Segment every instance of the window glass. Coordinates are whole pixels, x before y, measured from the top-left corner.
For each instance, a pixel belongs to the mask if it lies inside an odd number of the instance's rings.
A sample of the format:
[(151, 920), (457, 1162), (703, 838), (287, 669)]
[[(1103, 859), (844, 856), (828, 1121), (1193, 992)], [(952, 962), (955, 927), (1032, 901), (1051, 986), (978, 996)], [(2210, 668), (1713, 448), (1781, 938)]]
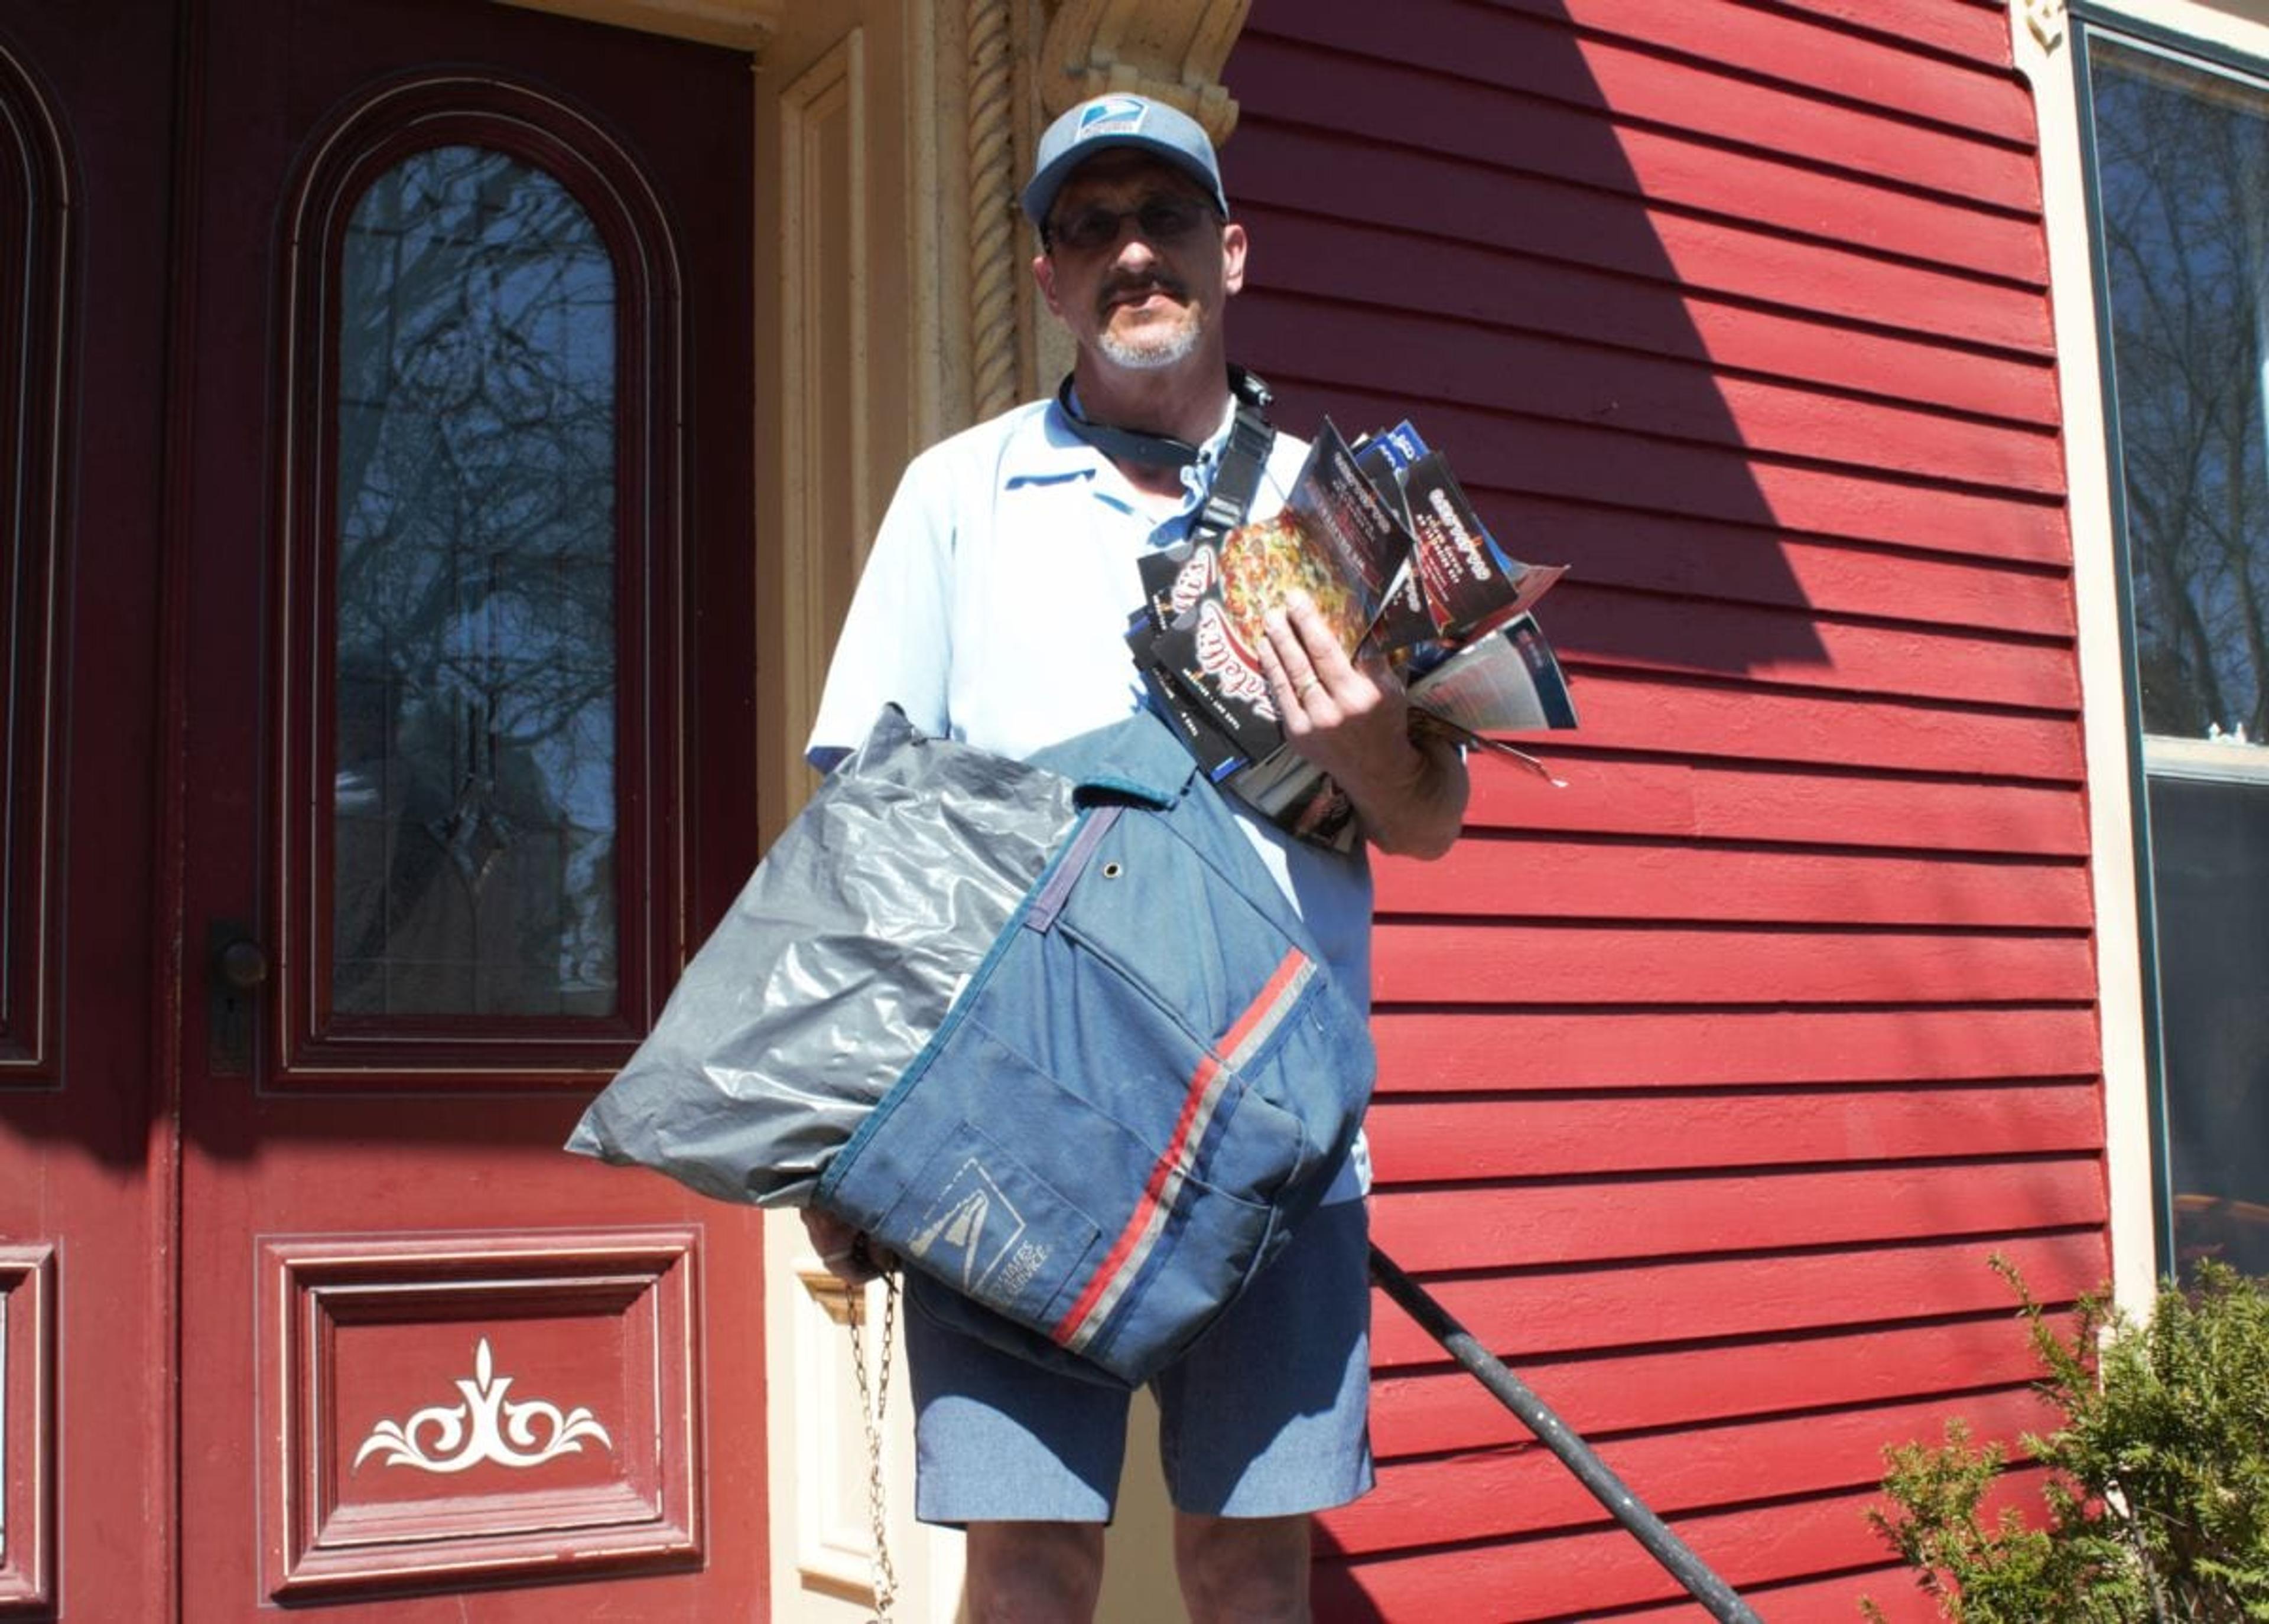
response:
[(2128, 646), (2144, 734), (2162, 1129), (2159, 1151), (2177, 1261), (2218, 1255), (2255, 1273), (2269, 1273), (2269, 910), (2261, 902), (2269, 879), (2269, 417), (2263, 410), (2269, 345), (2269, 92), (2236, 73), (2093, 33), (2088, 51), (2099, 253), (2106, 286), (2132, 613)]
[(2205, 1255), (2217, 1256), (2256, 1275), (2269, 1270), (2269, 1022), (2262, 1019), (2263, 988), (2269, 981), (2269, 784), (2197, 780), (2161, 773), (2149, 779), (2153, 881), (2160, 920), (2157, 948), (2166, 1015), (2161, 1047), (2170, 1089), (2166, 1133), (2177, 1254), (2185, 1263)]
[(2269, 305), (2269, 99), (2215, 75), (2099, 40), (2091, 53), (2103, 242), (2110, 285), (2134, 610), (2134, 653), (2147, 733), (2191, 738), (2223, 735), (2269, 742), (2269, 700), (2261, 668), (2269, 631), (2269, 486), (2264, 483), (2263, 339)]
[(339, 267), (332, 668), (336, 697), (331, 871), (332, 1009), (341, 1015), (596, 1015), (617, 1001), (617, 317), (614, 267), (591, 218), (555, 178), (506, 153), (462, 144), (414, 153), (376, 179), (354, 208)]

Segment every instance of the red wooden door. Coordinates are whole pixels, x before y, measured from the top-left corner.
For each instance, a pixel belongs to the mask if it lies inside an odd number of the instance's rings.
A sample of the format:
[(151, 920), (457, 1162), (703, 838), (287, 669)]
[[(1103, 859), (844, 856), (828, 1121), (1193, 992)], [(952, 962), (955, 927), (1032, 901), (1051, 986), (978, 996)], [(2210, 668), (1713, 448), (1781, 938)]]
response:
[(690, 938), (721, 909), (751, 859), (748, 60), (744, 57), (463, 0), (210, 0), (190, 40), (181, 321), (178, 885), (182, 907), (181, 1286), (182, 1616), (203, 1624), (309, 1601), (351, 1618), (724, 1620), (759, 1609), (765, 1568), (758, 1224), (642, 1174), (598, 1168), (558, 1149), (580, 1109), (651, 1021)]
[(0, 1617), (161, 1618), (170, 1598), (168, 1531), (150, 1510), (170, 1502), (171, 1144), (160, 1045), (153, 1039), (152, 822), (164, 402), (159, 391), (167, 299), (163, 258), (174, 34), (166, 6), (7, 1), (0, 9)]

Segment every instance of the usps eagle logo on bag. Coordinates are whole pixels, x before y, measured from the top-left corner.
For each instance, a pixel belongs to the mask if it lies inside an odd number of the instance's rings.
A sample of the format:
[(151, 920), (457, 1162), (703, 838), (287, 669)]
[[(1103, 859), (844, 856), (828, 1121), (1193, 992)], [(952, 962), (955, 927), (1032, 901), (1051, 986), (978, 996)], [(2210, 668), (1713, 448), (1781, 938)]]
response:
[[(975, 1296), (989, 1287), (1013, 1296), (1047, 1255), (1045, 1245), (1019, 1246), (1027, 1229), (1025, 1219), (979, 1161), (972, 1157), (961, 1164), (924, 1215), (908, 1246), (913, 1256), (935, 1272), (958, 1279), (963, 1291)], [(1009, 1276), (995, 1283), (993, 1275), (1011, 1258), (1016, 1261)]]

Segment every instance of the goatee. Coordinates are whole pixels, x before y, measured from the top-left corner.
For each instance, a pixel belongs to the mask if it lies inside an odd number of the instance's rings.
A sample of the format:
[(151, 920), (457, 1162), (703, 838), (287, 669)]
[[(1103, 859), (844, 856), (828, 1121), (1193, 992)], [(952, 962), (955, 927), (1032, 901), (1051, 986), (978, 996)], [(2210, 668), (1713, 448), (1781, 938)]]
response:
[[(1157, 370), (1179, 365), (1196, 351), (1201, 336), (1195, 312), (1188, 307), (1189, 290), (1179, 279), (1158, 273), (1114, 277), (1098, 291), (1098, 351), (1114, 364), (1131, 370)], [(1133, 335), (1121, 335), (1112, 325), (1112, 314), (1123, 299), (1142, 298), (1153, 293), (1162, 294), (1183, 306), (1168, 325), (1142, 322)]]
[(1165, 332), (1147, 331), (1136, 337), (1123, 336), (1107, 327), (1098, 336), (1097, 347), (1110, 361), (1125, 369), (1142, 371), (1168, 368), (1186, 360), (1198, 350), (1201, 336), (1195, 321), (1184, 321)]

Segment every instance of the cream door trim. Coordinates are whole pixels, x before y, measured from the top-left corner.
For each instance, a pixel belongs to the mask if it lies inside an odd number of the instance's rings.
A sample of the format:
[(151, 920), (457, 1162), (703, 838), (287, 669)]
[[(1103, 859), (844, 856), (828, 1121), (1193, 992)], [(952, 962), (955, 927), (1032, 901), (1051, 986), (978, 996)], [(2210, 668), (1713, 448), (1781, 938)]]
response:
[[(1038, 311), (1026, 264), (1037, 246), (1016, 201), (1044, 119), (1091, 93), (1134, 89), (1185, 107), (1225, 141), (1238, 111), (1219, 78), (1250, 0), (501, 0), (511, 4), (748, 50), (756, 77), (756, 380), (758, 606), (751, 748), (760, 752), (759, 832), (769, 841), (801, 805), (814, 781), (800, 757), (833, 638), (876, 524), (907, 459), (945, 434), (1036, 395), (1069, 364), (1066, 343)], [(864, 1440), (843, 1321), (848, 1301), (825, 1280), (793, 1214), (765, 1221), (765, 1363), (773, 1617), (826, 1624), (874, 1616)], [(911, 1433), (901, 1347), (892, 1350), (892, 1408), (884, 1420), (884, 1485), (901, 1624), (958, 1617), (962, 1572), (959, 1538), (912, 1521)], [(1171, 1571), (1168, 1513), (1154, 1448), (1131, 1447), (1100, 1615), (1103, 1624), (1157, 1624), (1184, 1617)], [(1155, 1412), (1138, 1399), (1134, 1438), (1155, 1436)]]
[[(940, 103), (960, 87), (958, 29), (920, 0), (791, 4), (757, 66), (757, 334), (759, 648), (753, 650), (761, 770), (759, 821), (767, 841), (794, 814), (815, 781), (801, 754), (841, 616), (900, 468), (948, 420), (955, 267), (947, 255), (960, 230), (938, 200), (957, 196), (957, 146), (944, 145)], [(794, 1214), (773, 1214), (766, 1220), (765, 1332), (772, 1616), (817, 1624), (860, 1624), (876, 1616), (876, 1541), (870, 1516), (868, 1442), (846, 1328), (852, 1303), (819, 1266)], [(902, 1345), (883, 1347), (880, 1288), (864, 1293), (869, 1372), (889, 1359), (890, 1403), (880, 1421), (883, 1538), (898, 1587), (891, 1617), (901, 1624), (944, 1624), (960, 1611), (961, 1538), (919, 1525), (913, 1517), (912, 1422)]]

